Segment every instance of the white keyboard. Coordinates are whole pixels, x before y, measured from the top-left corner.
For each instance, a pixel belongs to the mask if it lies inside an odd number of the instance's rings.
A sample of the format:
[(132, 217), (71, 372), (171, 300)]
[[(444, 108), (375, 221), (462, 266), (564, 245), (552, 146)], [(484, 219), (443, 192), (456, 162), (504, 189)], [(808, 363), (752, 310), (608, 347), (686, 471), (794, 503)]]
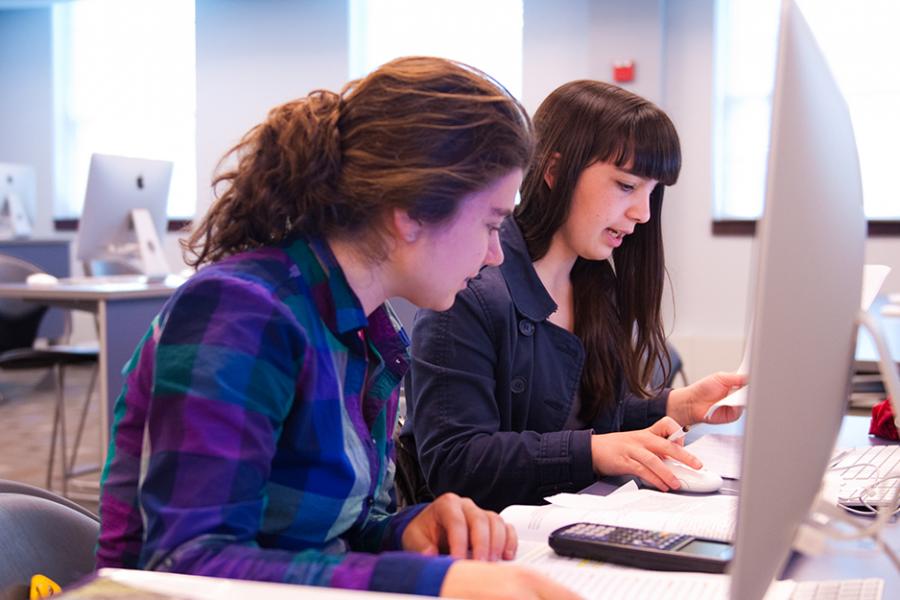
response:
[[(891, 474), (900, 475), (900, 445), (895, 444), (854, 448), (843, 454), (839, 454), (830, 466), (840, 479), (839, 498), (842, 503), (857, 506), (863, 506), (862, 496), (865, 492), (865, 501), (874, 506), (880, 506), (890, 501), (896, 488), (900, 485), (900, 479), (890, 479), (877, 483), (881, 479)], [(866, 491), (876, 483), (875, 487)]]
[(884, 582), (880, 579), (864, 579), (821, 581), (798, 582), (790, 597), (791, 600), (878, 600), (882, 598)]

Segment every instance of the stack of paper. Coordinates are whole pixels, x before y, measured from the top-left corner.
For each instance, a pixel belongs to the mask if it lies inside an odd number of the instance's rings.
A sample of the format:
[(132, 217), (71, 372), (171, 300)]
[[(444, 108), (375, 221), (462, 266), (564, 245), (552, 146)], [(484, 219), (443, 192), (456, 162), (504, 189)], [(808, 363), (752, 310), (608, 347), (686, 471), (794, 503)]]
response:
[(505, 509), (500, 515), (515, 527), (521, 540), (546, 542), (550, 533), (559, 527), (576, 522), (588, 522), (685, 534), (723, 541), (732, 541), (736, 521), (737, 497), (722, 495), (698, 496), (684, 496), (637, 488), (632, 482), (622, 490), (607, 496), (598, 496), (586, 494), (559, 494), (546, 499), (552, 504), (541, 506), (514, 505)]
[[(556, 555), (546, 541), (553, 530), (568, 524), (583, 521), (676, 532), (730, 541), (734, 531), (736, 500), (735, 496), (681, 496), (636, 488), (632, 483), (605, 497), (582, 494), (560, 494), (546, 499), (553, 504), (541, 506), (510, 506), (500, 515), (515, 527), (520, 539), (517, 563), (540, 572), (579, 594), (587, 600), (594, 599), (665, 600), (726, 600), (729, 594), (730, 578), (726, 575), (651, 571)], [(766, 600), (788, 599), (796, 584), (792, 580), (773, 583), (766, 596)]]

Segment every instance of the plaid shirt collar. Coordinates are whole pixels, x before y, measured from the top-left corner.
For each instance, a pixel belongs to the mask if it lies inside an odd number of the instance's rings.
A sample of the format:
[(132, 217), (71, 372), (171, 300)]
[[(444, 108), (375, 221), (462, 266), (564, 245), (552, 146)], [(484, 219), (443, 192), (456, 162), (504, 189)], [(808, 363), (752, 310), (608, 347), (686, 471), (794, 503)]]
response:
[(409, 338), (396, 315), (388, 303), (382, 304), (367, 317), (356, 294), (350, 286), (341, 267), (325, 239), (312, 237), (307, 239), (298, 238), (286, 244), (285, 251), (297, 265), (313, 292), (313, 299), (320, 315), (327, 326), (337, 338), (343, 340), (349, 347), (356, 343), (360, 331), (364, 330), (381, 354), (388, 368), (401, 378), (409, 366)]

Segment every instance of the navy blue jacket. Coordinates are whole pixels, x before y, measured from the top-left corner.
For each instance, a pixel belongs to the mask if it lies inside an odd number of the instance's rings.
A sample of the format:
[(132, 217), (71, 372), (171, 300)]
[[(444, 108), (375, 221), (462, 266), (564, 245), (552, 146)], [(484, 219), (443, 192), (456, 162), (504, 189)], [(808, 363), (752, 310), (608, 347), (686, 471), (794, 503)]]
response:
[(621, 389), (615, 401), (587, 429), (580, 431), (563, 430), (578, 391), (585, 354), (580, 338), (546, 320), (558, 308), (537, 276), (520, 230), (513, 218), (506, 219), (500, 234), (505, 260), (500, 267), (487, 267), (459, 294), (453, 307), (446, 312), (418, 311), (412, 337), (411, 389), (407, 394), (407, 422), (402, 434), (407, 446), (416, 448), (423, 475), (432, 493), (454, 492), (471, 498), (484, 508), (499, 510), (511, 504), (540, 504), (545, 496), (564, 491), (575, 492), (595, 481), (591, 452), (591, 433), (606, 433), (646, 427), (665, 415), (668, 389), (651, 399), (643, 399)]

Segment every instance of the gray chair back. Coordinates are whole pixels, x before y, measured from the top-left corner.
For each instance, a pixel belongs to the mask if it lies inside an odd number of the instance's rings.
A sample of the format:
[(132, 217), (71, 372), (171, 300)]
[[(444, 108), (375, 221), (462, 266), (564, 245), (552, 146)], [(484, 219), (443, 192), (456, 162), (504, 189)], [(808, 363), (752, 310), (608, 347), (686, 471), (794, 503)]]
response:
[(82, 506), (62, 496), (60, 496), (48, 490), (17, 481), (0, 479), (0, 494), (16, 494), (40, 497), (66, 506), (74, 510), (99, 523), (99, 517), (95, 514)]
[(44, 497), (15, 493), (0, 493), (0, 597), (16, 597), (22, 590), (26, 590), (32, 576), (41, 573), (62, 586), (66, 586), (91, 573), (95, 569), (94, 550), (99, 532), (99, 522), (61, 503)]

